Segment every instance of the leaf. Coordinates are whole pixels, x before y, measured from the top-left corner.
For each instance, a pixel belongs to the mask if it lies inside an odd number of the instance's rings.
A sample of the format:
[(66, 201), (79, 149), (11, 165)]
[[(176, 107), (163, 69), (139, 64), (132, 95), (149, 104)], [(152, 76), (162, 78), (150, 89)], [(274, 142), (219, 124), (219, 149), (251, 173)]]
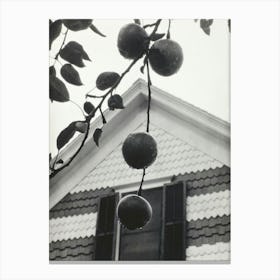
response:
[(231, 19), (228, 19), (228, 27), (230, 33), (231, 31)]
[(95, 130), (93, 135), (93, 139), (97, 146), (99, 146), (99, 140), (101, 136), (102, 132), (102, 129), (98, 128), (96, 129)]
[(88, 127), (88, 124), (86, 122), (82, 121), (76, 121), (75, 123), (75, 127), (76, 131), (77, 131), (81, 133), (85, 133)]
[(82, 49), (82, 58), (85, 60), (91, 61), (91, 60), (86, 52)]
[(100, 113), (102, 118), (102, 123), (105, 124), (107, 123), (104, 115), (100, 107), (99, 111), (100, 109)]
[(65, 129), (61, 131), (57, 138), (57, 146), (58, 150), (59, 150), (69, 142), (70, 140), (74, 135), (76, 131), (75, 122), (71, 122)]
[(73, 31), (78, 31), (87, 29), (91, 24), (92, 23), (92, 19), (66, 19), (62, 21), (65, 26), (69, 29)]
[(144, 74), (145, 65), (142, 65), (140, 68), (141, 73)]
[(49, 69), (49, 76), (56, 76), (56, 71), (54, 66), (50, 66)]
[(62, 22), (61, 20), (58, 20), (54, 21), (54, 22), (50, 24), (49, 29), (49, 49), (51, 49), (51, 46), (54, 40), (60, 35), (62, 27)]
[(194, 19), (195, 24), (198, 20), (199, 19)]
[(203, 31), (208, 35), (210, 35), (210, 27), (213, 23), (213, 19), (208, 19), (210, 20), (205, 19), (201, 19), (200, 22), (200, 26)]
[(154, 35), (153, 33), (150, 37), (150, 40), (155, 41), (160, 39), (164, 37), (165, 35), (165, 33), (156, 33)]
[(92, 31), (99, 35), (103, 37), (106, 37), (106, 35), (105, 35), (98, 30), (97, 27), (96, 27), (92, 24), (91, 23), (90, 27)]
[(54, 76), (50, 76), (49, 95), (50, 95), (49, 97), (51, 101), (65, 102), (69, 101), (69, 93), (66, 87), (62, 81), (56, 77)]
[(75, 69), (71, 64), (66, 64), (62, 66), (60, 71), (61, 75), (65, 80), (71, 84), (76, 85), (78, 86), (83, 85), (80, 79), (79, 73)]
[(139, 25), (141, 25), (141, 23), (140, 19), (134, 19), (134, 22)]
[(58, 164), (63, 164), (65, 162), (61, 159), (60, 159), (55, 163)]
[(49, 154), (49, 162), (51, 162), (52, 158), (52, 156), (50, 152)]
[(120, 76), (118, 73), (114, 72), (101, 72), (103, 73), (99, 74), (96, 80), (96, 87), (100, 90), (105, 90), (112, 87), (116, 85), (116, 83), (120, 80)]
[(116, 95), (112, 95), (108, 100), (108, 104), (109, 110), (120, 109), (124, 109), (122, 97), (120, 95), (114, 94)]
[(86, 101), (88, 102), (85, 102), (83, 107), (85, 112), (89, 115), (95, 110), (95, 109), (94, 105), (90, 102)]
[(87, 54), (84, 50), (82, 46), (78, 43), (73, 41), (71, 41), (60, 51), (60, 55), (62, 58), (70, 63), (75, 65), (79, 67), (83, 67), (86, 65), (83, 63), (83, 59), (90, 60), (90, 59)]

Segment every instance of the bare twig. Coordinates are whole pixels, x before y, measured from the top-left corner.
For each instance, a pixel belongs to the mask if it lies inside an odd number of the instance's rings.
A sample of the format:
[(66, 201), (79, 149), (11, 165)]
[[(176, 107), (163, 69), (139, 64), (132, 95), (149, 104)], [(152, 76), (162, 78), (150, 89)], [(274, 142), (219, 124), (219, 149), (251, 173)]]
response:
[(55, 58), (55, 60), (57, 60), (60, 52), (63, 47), (65, 43), (68, 32), (68, 27), (66, 31), (64, 34), (64, 38), (59, 50), (56, 55)]
[(170, 39), (170, 29), (171, 21), (169, 18), (168, 23), (168, 29), (166, 38), (169, 39)]
[(86, 97), (97, 98), (102, 98), (105, 96), (103, 95), (99, 95), (101, 96), (94, 95), (86, 94)]
[(145, 168), (143, 168), (143, 172), (141, 181), (140, 186), (137, 193), (138, 196), (141, 196), (142, 190), (142, 186), (144, 181), (145, 173)]
[(151, 97), (151, 86), (152, 84), (150, 76), (149, 66), (149, 62), (148, 59), (146, 63), (147, 71), (148, 87), (148, 97), (147, 114), (147, 123), (146, 130), (147, 134), (149, 132), (150, 118), (150, 113)]
[(85, 115), (83, 110), (77, 103), (72, 100), (68, 100), (73, 104), (78, 108), (79, 108), (79, 109), (82, 113), (85, 118)]
[(144, 29), (150, 27), (152, 27), (156, 25), (156, 21), (155, 23), (149, 24), (143, 26)]

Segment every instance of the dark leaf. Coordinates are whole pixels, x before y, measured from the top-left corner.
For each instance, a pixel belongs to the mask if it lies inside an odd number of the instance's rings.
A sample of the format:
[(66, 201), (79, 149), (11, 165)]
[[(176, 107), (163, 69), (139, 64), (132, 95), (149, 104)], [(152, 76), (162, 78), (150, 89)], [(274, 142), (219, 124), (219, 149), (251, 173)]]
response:
[(139, 25), (141, 25), (141, 23), (140, 19), (134, 19), (134, 22)]
[(154, 33), (156, 34), (152, 34), (150, 37), (151, 40), (154, 41), (158, 40), (164, 37), (165, 35), (165, 33)]
[(81, 133), (85, 133), (88, 127), (88, 124), (86, 122), (82, 121), (77, 121), (76, 123), (75, 121), (75, 125), (76, 131), (77, 131)]
[(198, 20), (199, 19), (194, 19), (194, 22), (197, 22)]
[(95, 109), (94, 105), (90, 102), (86, 101), (88, 102), (85, 102), (83, 108), (84, 106), (84, 110), (89, 116)]
[(49, 76), (56, 76), (56, 71), (54, 66), (50, 66), (49, 69)]
[(65, 162), (61, 159), (60, 159), (55, 163), (58, 164), (63, 164)]
[(69, 94), (67, 89), (63, 82), (61, 80), (54, 76), (50, 76), (49, 95), (51, 101), (65, 102), (69, 101)]
[(62, 58), (70, 63), (75, 65), (79, 67), (84, 67), (83, 59), (90, 60), (87, 54), (84, 50), (82, 46), (78, 43), (73, 41), (71, 41), (60, 51), (60, 55)]
[(93, 139), (97, 146), (99, 146), (99, 140), (101, 136), (102, 132), (102, 129), (98, 128), (96, 129), (95, 130), (93, 135)]
[(54, 21), (54, 22), (50, 24), (49, 29), (49, 49), (51, 49), (51, 46), (54, 40), (60, 35), (62, 27), (62, 22), (61, 20), (58, 20)]
[(92, 23), (90, 26), (90, 27), (92, 31), (99, 35), (103, 37), (106, 37), (106, 35), (105, 35), (98, 30)]
[(100, 110), (99, 108), (102, 119), (102, 123), (105, 124), (107, 123), (104, 115), (101, 109)]
[(109, 110), (119, 109), (123, 109), (124, 108), (123, 103), (122, 97), (119, 95), (116, 94), (111, 96), (110, 97), (108, 100), (108, 104)]
[(114, 72), (103, 72), (97, 77), (96, 82), (96, 87), (100, 90), (105, 90), (112, 87), (119, 81), (120, 77), (120, 76), (118, 73)]
[(60, 72), (61, 72), (61, 76), (68, 82), (71, 84), (81, 86), (79, 85), (83, 85), (80, 79), (79, 73), (75, 69), (71, 64), (66, 64), (62, 66)]
[(70, 123), (68, 127), (67, 127), (63, 130), (62, 130), (58, 136), (57, 141), (57, 146), (58, 150), (59, 150), (69, 142), (70, 140), (74, 135), (76, 131), (75, 122), (71, 122), (73, 123)]
[(82, 52), (82, 58), (85, 60), (91, 61), (91, 60), (88, 55), (83, 49)]
[(50, 152), (49, 154), (49, 162), (51, 162), (52, 158), (52, 156)]
[(141, 73), (144, 74), (145, 65), (142, 65), (140, 68)]
[(210, 35), (210, 27), (213, 23), (213, 19), (208, 19), (210, 20), (205, 19), (201, 19), (200, 22), (200, 26), (203, 31), (208, 35)]
[(91, 25), (92, 21), (92, 19), (65, 19), (64, 21), (63, 19), (63, 24), (69, 29), (73, 31), (78, 31), (86, 29)]
[(230, 33), (231, 31), (231, 19), (228, 19), (228, 27)]

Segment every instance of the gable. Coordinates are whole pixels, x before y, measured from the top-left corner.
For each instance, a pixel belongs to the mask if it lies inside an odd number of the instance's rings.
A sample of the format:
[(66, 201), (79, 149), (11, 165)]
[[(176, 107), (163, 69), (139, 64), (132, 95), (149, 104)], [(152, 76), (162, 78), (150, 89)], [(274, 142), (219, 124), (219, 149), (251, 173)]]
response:
[[(107, 109), (104, 113), (107, 123), (103, 128), (102, 138), (100, 142), (100, 147), (97, 147), (89, 136), (84, 146), (78, 155), (67, 168), (63, 170), (50, 180), (50, 209), (66, 195), (77, 187), (94, 169), (99, 168), (101, 163), (122, 143), (127, 135), (136, 129), (146, 121), (147, 94), (147, 85), (144, 80), (138, 79), (122, 96), (124, 101), (125, 109), (111, 111)], [(151, 120), (153, 125), (158, 129), (162, 129), (168, 135), (172, 135), (205, 154), (223, 164), (230, 166), (230, 158), (229, 154), (230, 144), (230, 127), (228, 123), (212, 115), (153, 86), (152, 87)], [(83, 135), (80, 135), (59, 153), (64, 161), (73, 155), (80, 145)], [(94, 130), (98, 127), (102, 127), (102, 120), (99, 116), (91, 125), (89, 135), (93, 135)], [(110, 182), (114, 184), (115, 178), (110, 178)], [(160, 172), (164, 173), (157, 164), (155, 164)], [(181, 169), (177, 165), (173, 172)], [(128, 171), (131, 176), (136, 175)], [(166, 182), (162, 176), (162, 183)], [(121, 176), (122, 170), (117, 176)], [(93, 179), (93, 183), (99, 179)], [(183, 168), (181, 172), (186, 172)], [(85, 180), (83, 183), (87, 184)]]
[[(201, 151), (195, 147), (175, 136), (169, 133), (151, 122), (150, 127), (150, 134), (156, 139), (158, 147), (158, 155), (156, 160), (153, 165), (146, 169), (145, 181), (144, 185), (154, 180), (156, 181), (161, 179), (168, 183), (172, 176), (182, 173), (187, 173), (199, 171), (210, 168), (221, 167), (223, 163)], [(130, 168), (123, 159), (121, 148), (123, 147), (121, 142), (113, 151), (84, 178), (81, 181), (71, 192), (72, 193), (91, 190), (108, 186), (119, 189), (135, 184), (139, 184), (142, 174), (142, 170), (138, 170)], [(133, 131), (136, 132), (145, 131), (145, 121)]]

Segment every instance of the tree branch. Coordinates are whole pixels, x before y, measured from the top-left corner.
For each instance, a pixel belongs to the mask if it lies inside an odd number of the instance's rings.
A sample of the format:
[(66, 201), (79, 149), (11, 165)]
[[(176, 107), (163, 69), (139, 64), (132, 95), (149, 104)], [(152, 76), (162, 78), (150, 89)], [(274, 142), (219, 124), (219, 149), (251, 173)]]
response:
[(144, 181), (145, 173), (145, 168), (143, 168), (143, 172), (141, 181), (140, 186), (137, 193), (138, 196), (141, 196), (142, 190), (142, 186)]
[(54, 171), (50, 174), (50, 178), (52, 178), (58, 173), (68, 166), (69, 166), (72, 161), (73, 161), (80, 151), (84, 145), (89, 133), (90, 127), (90, 122), (94, 115), (95, 115), (96, 111), (100, 109), (103, 103), (106, 98), (119, 84), (124, 77), (130, 70), (134, 65), (143, 55), (140, 56), (132, 61), (132, 62), (128, 67), (121, 75), (119, 79), (116, 83), (107, 93), (102, 96), (102, 99), (97, 107), (95, 107), (95, 109), (90, 115), (86, 117), (86, 121), (88, 125), (87, 128), (86, 133), (85, 131), (84, 137), (79, 147), (75, 153), (69, 159), (64, 165), (57, 169), (53, 170)]
[[(96, 106), (92, 113), (86, 117), (87, 129), (82, 140), (80, 145), (76, 152), (60, 167), (58, 169), (54, 169), (52, 173), (50, 174), (50, 178), (52, 178), (57, 174), (70, 165), (70, 163), (74, 160), (81, 150), (85, 143), (89, 133), (91, 120), (94, 116), (97, 110), (101, 109), (101, 107), (107, 96), (113, 92), (117, 87), (126, 74), (127, 74), (140, 58), (142, 58), (143, 54), (140, 55), (140, 56), (133, 60), (123, 73), (122, 73), (120, 77), (113, 87), (112, 87), (103, 95), (99, 98), (102, 98), (100, 102), (97, 107)], [(154, 29), (150, 36), (156, 33), (156, 32), (161, 21), (161, 19), (159, 19), (151, 26), (154, 26)], [(151, 91), (150, 89), (151, 81), (149, 71), (148, 60), (147, 60), (148, 82), (149, 93)], [(63, 42), (56, 56), (57, 57), (65, 42), (68, 30), (67, 28)], [(141, 189), (143, 182), (145, 174), (145, 168), (143, 171), (143, 175), (141, 184), (139, 189), (141, 194)], [(147, 130), (149, 129), (148, 124), (148, 120), (147, 123)], [(86, 95), (90, 97), (88, 94)], [(148, 111), (150, 110), (148, 107)], [(151, 95), (151, 93), (148, 94)], [(148, 98), (151, 99), (151, 97)], [(148, 103), (150, 102), (149, 100)]]
[(147, 123), (146, 130), (147, 134), (149, 132), (150, 118), (150, 114), (151, 98), (151, 86), (152, 84), (150, 76), (149, 66), (149, 62), (147, 59), (146, 63), (147, 71), (148, 87), (148, 97), (147, 114)]
[(64, 34), (64, 38), (59, 50), (56, 55), (55, 58), (55, 60), (57, 60), (60, 52), (63, 47), (65, 43), (68, 32), (68, 27), (66, 31)]

